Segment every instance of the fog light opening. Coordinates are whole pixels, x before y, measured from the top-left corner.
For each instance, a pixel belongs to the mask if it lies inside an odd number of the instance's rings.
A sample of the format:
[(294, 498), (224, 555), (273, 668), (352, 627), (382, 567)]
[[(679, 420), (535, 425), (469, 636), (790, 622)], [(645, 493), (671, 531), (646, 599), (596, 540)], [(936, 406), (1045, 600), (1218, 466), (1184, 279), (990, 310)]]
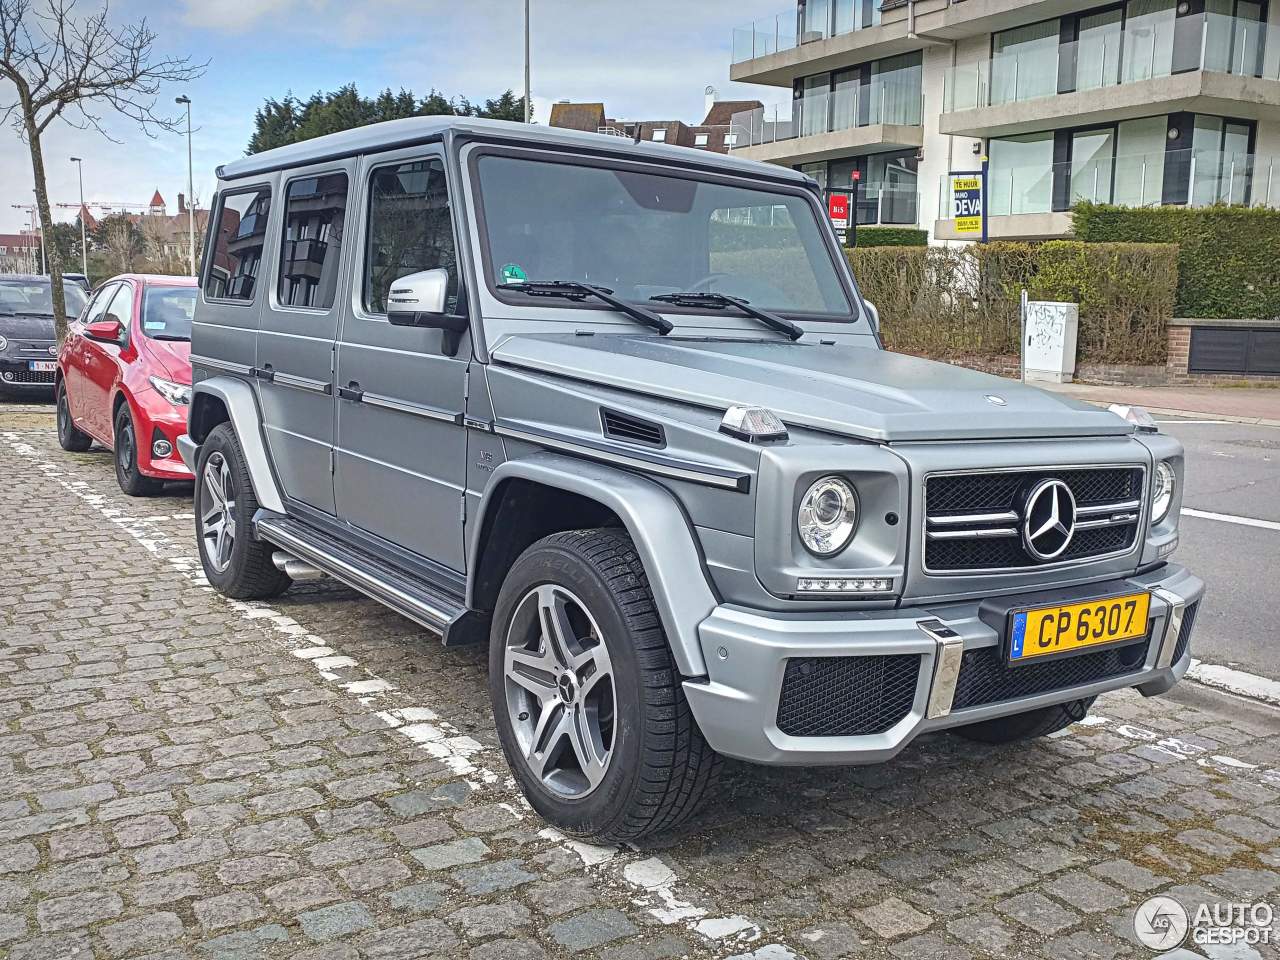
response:
[(158, 439), (153, 442), (152, 447), (152, 455), (158, 458), (167, 458), (172, 455), (173, 449), (172, 445), (167, 439)]

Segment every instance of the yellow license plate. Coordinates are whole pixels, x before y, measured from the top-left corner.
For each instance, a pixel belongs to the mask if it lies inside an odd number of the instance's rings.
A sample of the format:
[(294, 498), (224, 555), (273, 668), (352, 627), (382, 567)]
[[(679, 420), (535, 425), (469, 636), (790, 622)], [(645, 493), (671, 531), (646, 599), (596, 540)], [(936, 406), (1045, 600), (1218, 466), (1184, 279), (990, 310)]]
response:
[(1009, 662), (1015, 664), (1043, 657), (1113, 644), (1142, 637), (1147, 634), (1150, 594), (1143, 592), (1079, 603), (1013, 612), (1010, 633)]

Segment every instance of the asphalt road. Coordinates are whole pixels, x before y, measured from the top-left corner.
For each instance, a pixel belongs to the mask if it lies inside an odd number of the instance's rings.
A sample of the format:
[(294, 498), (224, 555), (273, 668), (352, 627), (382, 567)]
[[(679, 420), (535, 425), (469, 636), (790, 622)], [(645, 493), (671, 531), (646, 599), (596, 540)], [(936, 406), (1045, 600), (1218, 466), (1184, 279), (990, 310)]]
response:
[(1186, 514), (1186, 509), (1280, 524), (1280, 428), (1227, 423), (1161, 418), (1161, 429), (1184, 443), (1187, 458), (1181, 541), (1174, 559), (1188, 566), (1207, 582), (1207, 592), (1193, 636), (1193, 654), (1198, 658), (1280, 681), (1280, 526), (1268, 528)]

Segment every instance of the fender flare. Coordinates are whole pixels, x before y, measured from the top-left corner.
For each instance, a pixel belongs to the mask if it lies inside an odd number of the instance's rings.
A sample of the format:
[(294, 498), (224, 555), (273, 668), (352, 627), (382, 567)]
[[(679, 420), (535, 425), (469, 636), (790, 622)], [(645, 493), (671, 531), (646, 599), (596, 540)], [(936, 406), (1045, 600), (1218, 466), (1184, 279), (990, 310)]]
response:
[(507, 460), (494, 471), (480, 505), (469, 550), (467, 604), (473, 609), (474, 580), (480, 557), (480, 537), (490, 510), (505, 479), (521, 479), (586, 497), (612, 510), (621, 519), (634, 544), (646, 571), (660, 618), (679, 671), (685, 678), (707, 676), (706, 666), (698, 636), (698, 626), (717, 607), (717, 598), (707, 579), (694, 534), (679, 503), (669, 491), (644, 477), (599, 464), (555, 454), (541, 453), (517, 460)]
[[(261, 422), (256, 398), (251, 386), (233, 377), (215, 376), (193, 384), (190, 411), (195, 411), (197, 396), (208, 395), (218, 399), (227, 412), (244, 455), (256, 499), (261, 507), (269, 511), (281, 514), (286, 512), (270, 463), (261, 429)], [(192, 434), (190, 439), (201, 444), (206, 437)]]

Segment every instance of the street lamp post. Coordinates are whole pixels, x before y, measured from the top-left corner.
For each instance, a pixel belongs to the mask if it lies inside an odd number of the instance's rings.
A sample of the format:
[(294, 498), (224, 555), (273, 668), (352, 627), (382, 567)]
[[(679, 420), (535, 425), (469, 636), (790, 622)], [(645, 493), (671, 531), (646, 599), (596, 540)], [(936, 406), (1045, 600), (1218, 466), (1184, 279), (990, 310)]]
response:
[(88, 278), (87, 259), (86, 227), (85, 222), (87, 212), (84, 201), (82, 167), (82, 158), (76, 157), (70, 157), (71, 162), (77, 163), (78, 171), (80, 199), (80, 209), (79, 213), (82, 255), (82, 271), (86, 279)]
[(196, 261), (195, 248), (193, 180), (191, 111), (191, 99), (184, 95), (174, 99), (176, 104), (185, 106), (188, 144), (188, 181), (187, 202), (189, 221), (189, 263), (191, 277), (196, 275)]

